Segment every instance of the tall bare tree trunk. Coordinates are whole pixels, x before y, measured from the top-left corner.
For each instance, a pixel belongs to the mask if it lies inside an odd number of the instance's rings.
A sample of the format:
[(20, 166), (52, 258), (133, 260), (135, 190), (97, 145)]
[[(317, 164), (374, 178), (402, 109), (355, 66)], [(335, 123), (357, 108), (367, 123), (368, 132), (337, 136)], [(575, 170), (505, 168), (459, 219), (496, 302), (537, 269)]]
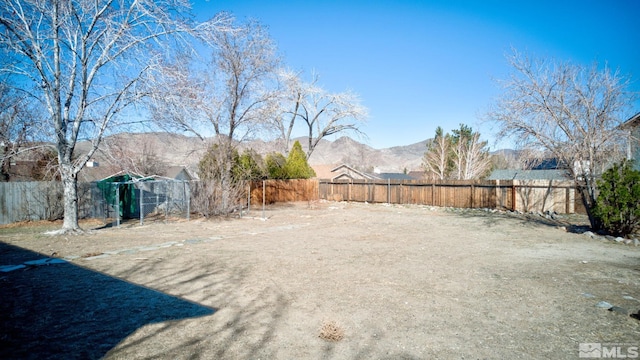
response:
[(78, 217), (78, 202), (77, 179), (77, 175), (70, 166), (62, 167), (62, 179), (64, 198), (64, 217), (62, 231), (75, 231), (79, 230)]

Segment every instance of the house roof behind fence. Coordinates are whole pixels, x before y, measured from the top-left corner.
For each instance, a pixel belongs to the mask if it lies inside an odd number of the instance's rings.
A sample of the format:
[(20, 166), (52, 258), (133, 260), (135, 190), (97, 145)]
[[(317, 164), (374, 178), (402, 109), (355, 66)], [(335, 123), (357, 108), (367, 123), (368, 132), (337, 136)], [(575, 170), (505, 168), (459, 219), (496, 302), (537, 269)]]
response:
[(621, 129), (626, 129), (638, 127), (640, 124), (640, 112), (639, 112), (623, 123), (620, 126)]
[(508, 169), (504, 170), (494, 170), (486, 180), (572, 180), (567, 170), (558, 169), (552, 170), (523, 170)]
[(162, 176), (172, 179), (181, 180), (193, 180), (194, 178), (193, 174), (189, 170), (189, 169), (183, 166), (168, 166), (165, 170)]
[(338, 166), (331, 170), (332, 173), (334, 173), (332, 180), (339, 179), (365, 179), (370, 180), (381, 179), (376, 175), (375, 175), (360, 171), (346, 164), (343, 164)]
[(414, 180), (414, 178), (408, 174), (400, 173), (380, 173), (375, 175), (380, 178), (386, 180)]

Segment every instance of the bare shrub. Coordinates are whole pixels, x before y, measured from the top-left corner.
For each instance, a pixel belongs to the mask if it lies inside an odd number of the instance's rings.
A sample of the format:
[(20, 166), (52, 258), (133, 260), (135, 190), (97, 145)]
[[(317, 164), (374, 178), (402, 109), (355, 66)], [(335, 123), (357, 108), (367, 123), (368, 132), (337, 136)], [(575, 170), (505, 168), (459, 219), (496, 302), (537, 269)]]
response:
[(222, 215), (227, 215), (240, 209), (241, 203), (244, 198), (245, 181), (238, 179), (233, 170), (238, 161), (239, 156), (237, 151), (229, 139), (222, 139), (210, 147), (199, 163), (199, 174), (201, 181), (196, 185), (192, 191), (192, 202), (194, 210), (206, 217)]
[(214, 216), (227, 215), (241, 209), (244, 200), (246, 196), (244, 182), (237, 182), (227, 183), (217, 180), (201, 180), (192, 184), (191, 191), (191, 206), (193, 211), (205, 217), (210, 217)]

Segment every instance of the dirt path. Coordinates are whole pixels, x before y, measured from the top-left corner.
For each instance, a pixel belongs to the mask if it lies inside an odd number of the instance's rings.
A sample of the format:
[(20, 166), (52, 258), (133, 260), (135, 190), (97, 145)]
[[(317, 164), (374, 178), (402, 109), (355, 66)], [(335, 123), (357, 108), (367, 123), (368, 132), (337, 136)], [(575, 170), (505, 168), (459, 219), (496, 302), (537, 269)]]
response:
[[(0, 266), (40, 256), (25, 250), (71, 259), (69, 264), (42, 266), (0, 274), (3, 316), (0, 320), (5, 334), (0, 341), (27, 358), (34, 352), (23, 348), (25, 343), (38, 344), (34, 359), (65, 353), (65, 357), (150, 358), (253, 359), (331, 358), (352, 359), (390, 358), (417, 359), (505, 359), (530, 358), (578, 359), (579, 343), (619, 344), (623, 352), (640, 346), (640, 322), (627, 315), (640, 309), (640, 248), (604, 242), (544, 224), (504, 214), (481, 211), (454, 212), (426, 207), (338, 203), (326, 203), (276, 206), (268, 210), (264, 221), (259, 210), (242, 219), (186, 222), (104, 229), (86, 235), (52, 238), (40, 234), (42, 230), (0, 229), (1, 242), (21, 247), (0, 249)], [(331, 342), (319, 337), (323, 325), (336, 324), (343, 339)], [(58, 336), (29, 339), (35, 323), (41, 335), (55, 323)], [(25, 283), (48, 283), (56, 279), (57, 289), (25, 290)], [(603, 300), (618, 307), (611, 311), (595, 306)], [(55, 349), (45, 350), (55, 340)]]

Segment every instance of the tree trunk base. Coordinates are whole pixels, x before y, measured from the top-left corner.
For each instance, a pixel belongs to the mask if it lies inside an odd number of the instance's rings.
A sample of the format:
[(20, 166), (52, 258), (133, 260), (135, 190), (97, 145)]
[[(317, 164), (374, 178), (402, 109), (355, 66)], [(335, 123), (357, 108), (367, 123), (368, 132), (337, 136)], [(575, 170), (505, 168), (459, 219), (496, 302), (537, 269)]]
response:
[(48, 231), (43, 234), (51, 236), (68, 235), (82, 235), (86, 233), (87, 232), (80, 228), (66, 229), (68, 228), (63, 228), (56, 230)]

